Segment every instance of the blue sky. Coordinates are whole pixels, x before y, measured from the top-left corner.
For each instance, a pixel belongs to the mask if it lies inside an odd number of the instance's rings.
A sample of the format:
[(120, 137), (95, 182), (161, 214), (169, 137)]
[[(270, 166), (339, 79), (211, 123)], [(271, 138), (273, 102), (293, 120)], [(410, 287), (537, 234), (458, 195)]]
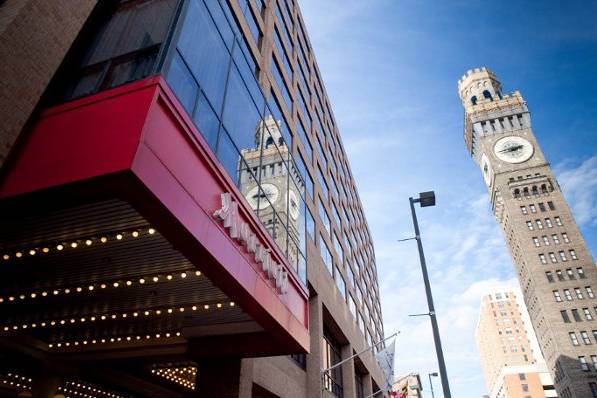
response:
[[(300, 6), (351, 164), (375, 244), (386, 333), (402, 330), (396, 344), (396, 374), (415, 372), (422, 374), (428, 396), (427, 373), (438, 370), (428, 318), (408, 318), (408, 314), (427, 311), (415, 242), (396, 243), (397, 239), (413, 235), (407, 197), (432, 189), (436, 191), (438, 206), (418, 210), (453, 396), (477, 398), (486, 392), (474, 339), (480, 296), (495, 285), (517, 286), (512, 263), (498, 227), (491, 214), (488, 196), (479, 170), (467, 154), (463, 141), (463, 111), (456, 91), (457, 81), (467, 69), (486, 65), (498, 75), (506, 93), (519, 88), (530, 107), (534, 131), (559, 180), (593, 254), (597, 253), (597, 6), (597, 2), (444, 1), (392, 0), (299, 0)], [(439, 380), (435, 382), (436, 397), (442, 397)]]

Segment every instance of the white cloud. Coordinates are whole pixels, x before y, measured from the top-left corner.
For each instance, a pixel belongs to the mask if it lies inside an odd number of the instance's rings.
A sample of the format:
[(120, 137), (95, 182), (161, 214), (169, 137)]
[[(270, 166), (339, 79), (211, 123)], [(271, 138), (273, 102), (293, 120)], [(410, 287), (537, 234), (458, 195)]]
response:
[(573, 161), (567, 161), (557, 165), (554, 170), (566, 199), (571, 206), (577, 222), (580, 225), (597, 225), (597, 154), (583, 161), (579, 164)]

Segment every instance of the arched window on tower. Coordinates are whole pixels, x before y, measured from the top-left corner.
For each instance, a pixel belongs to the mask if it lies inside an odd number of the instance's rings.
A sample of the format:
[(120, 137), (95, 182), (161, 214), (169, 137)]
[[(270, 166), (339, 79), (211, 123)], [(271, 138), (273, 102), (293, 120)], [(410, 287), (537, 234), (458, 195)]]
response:
[(492, 102), (493, 98), (491, 94), (488, 90), (484, 90), (483, 93), (484, 98), (489, 99), (490, 99)]
[(517, 199), (521, 198), (521, 196), (520, 189), (516, 188), (515, 190), (514, 188), (514, 198), (518, 198)]
[(274, 144), (275, 141), (274, 141), (273, 137), (269, 136), (266, 141), (266, 148), (273, 144)]
[(539, 193), (538, 188), (535, 184), (533, 187), (532, 185), (532, 194), (534, 195), (538, 195)]
[(476, 105), (477, 103), (477, 98), (478, 97), (475, 96), (471, 97), (471, 101), (472, 105)]
[(524, 187), (523, 190), (523, 194), (525, 197), (529, 197), (529, 191), (528, 187)]
[(542, 184), (541, 187), (541, 192), (544, 193), (548, 193), (548, 190), (546, 184)]

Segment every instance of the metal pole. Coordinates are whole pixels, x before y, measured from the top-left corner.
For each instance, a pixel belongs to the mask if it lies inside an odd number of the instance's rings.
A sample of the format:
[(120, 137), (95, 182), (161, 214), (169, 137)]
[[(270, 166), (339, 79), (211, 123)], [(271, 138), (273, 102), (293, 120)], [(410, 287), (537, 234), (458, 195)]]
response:
[(421, 267), (424, 281), (428, 306), (431, 322), (434, 340), (441, 378), (444, 398), (451, 398), (451, 396), (447, 374), (440, 337), (434, 306), (432, 294), (429, 281), (420, 233), (414, 205), (415, 201), (412, 197), (409, 198), (413, 222), (420, 260)]
[(431, 374), (428, 374), (430, 384), (430, 388), (432, 396), (432, 398), (434, 398), (434, 393), (432, 381), (431, 376)]

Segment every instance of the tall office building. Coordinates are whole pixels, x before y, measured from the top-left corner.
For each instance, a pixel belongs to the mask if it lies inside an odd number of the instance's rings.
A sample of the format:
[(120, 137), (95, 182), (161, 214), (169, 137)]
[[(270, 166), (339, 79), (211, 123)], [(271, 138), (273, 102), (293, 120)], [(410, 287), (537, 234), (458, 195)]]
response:
[(477, 68), (466, 73), (458, 82), (459, 95), (465, 110), (464, 131), (465, 144), (474, 161), (478, 164), (488, 189), (494, 214), (501, 227), (513, 259), (525, 302), (542, 352), (554, 381), (559, 396), (566, 398), (597, 397), (597, 328), (593, 325), (597, 309), (597, 302), (593, 290), (597, 282), (597, 271), (595, 264), (558, 184), (531, 128), (531, 120), (527, 104), (518, 91), (505, 96), (496, 76), (487, 68)]
[(3, 118), (0, 151), (0, 396), (11, 396), (31, 390), (33, 396), (50, 397), (59, 392), (65, 396), (178, 397), (366, 397), (387, 383), (371, 352), (334, 366), (384, 337), (373, 246), (349, 164), (296, 0), (94, 0), (70, 1), (7, 0), (0, 3), (0, 112)]
[(540, 353), (534, 352), (533, 348), (537, 343), (533, 330), (528, 328), (525, 320), (528, 316), (524, 305), (512, 291), (502, 291), (489, 294), (482, 298), (479, 317), (476, 332), (476, 340), (486, 383), (490, 398), (541, 398), (557, 396), (550, 376)]

